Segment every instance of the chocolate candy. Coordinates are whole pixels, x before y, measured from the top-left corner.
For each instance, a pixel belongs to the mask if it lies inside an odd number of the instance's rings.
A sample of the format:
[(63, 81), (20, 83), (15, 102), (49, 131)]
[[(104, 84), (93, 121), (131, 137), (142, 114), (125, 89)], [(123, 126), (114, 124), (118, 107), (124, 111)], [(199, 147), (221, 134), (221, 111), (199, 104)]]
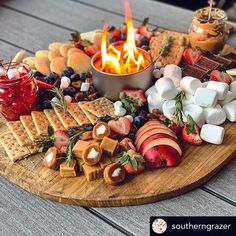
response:
[(221, 64), (215, 61), (204, 56), (201, 56), (199, 59), (194, 65), (195, 66), (199, 67), (199, 68), (204, 70), (208, 72), (209, 71), (210, 71), (218, 69), (221, 65)]
[(186, 76), (191, 76), (197, 78), (202, 81), (204, 81), (204, 80), (207, 76), (207, 72), (204, 70), (200, 68), (194, 66), (188, 65), (186, 65), (182, 70), (183, 77)]

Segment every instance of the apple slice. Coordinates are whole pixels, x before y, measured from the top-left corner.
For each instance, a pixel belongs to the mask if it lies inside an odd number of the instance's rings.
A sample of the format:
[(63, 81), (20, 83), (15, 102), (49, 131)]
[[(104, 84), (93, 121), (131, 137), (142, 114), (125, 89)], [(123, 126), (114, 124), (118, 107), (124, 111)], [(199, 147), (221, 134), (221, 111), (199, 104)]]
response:
[[(155, 146), (161, 145), (165, 145), (170, 146), (177, 150), (180, 156), (182, 156), (182, 151), (177, 139), (175, 139), (167, 135), (161, 134), (165, 137), (161, 138), (161, 136), (159, 133), (159, 137), (155, 138), (154, 140), (150, 141), (150, 139), (147, 140), (141, 145), (140, 150), (141, 154), (144, 155), (150, 149)], [(154, 136), (149, 137), (152, 138), (154, 138)]]
[(143, 142), (151, 136), (157, 134), (167, 134), (171, 136), (172, 137), (177, 139), (177, 137), (174, 133), (169, 130), (161, 128), (154, 128), (156, 129), (151, 129), (145, 132), (144, 134), (137, 137), (135, 143), (138, 151), (140, 147)]
[(155, 168), (176, 166), (180, 163), (181, 159), (181, 157), (177, 150), (174, 148), (170, 146), (164, 145), (159, 145), (153, 147), (146, 152), (144, 156), (145, 162), (147, 167), (151, 168)]

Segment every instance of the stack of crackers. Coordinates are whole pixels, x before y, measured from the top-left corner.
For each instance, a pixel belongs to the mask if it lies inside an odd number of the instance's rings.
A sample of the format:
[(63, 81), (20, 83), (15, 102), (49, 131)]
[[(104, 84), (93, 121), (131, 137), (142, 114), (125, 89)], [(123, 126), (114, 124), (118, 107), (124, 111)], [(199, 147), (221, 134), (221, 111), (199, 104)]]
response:
[(29, 115), (25, 115), (21, 116), (19, 121), (13, 121), (7, 122), (8, 130), (0, 135), (0, 142), (4, 148), (8, 156), (12, 162), (22, 159), (31, 155), (38, 151), (38, 147), (37, 143), (45, 136), (47, 135), (48, 125), (51, 125), (55, 131), (60, 130), (67, 130), (71, 128), (76, 128), (83, 125), (90, 124), (95, 124), (98, 118), (108, 115), (114, 118), (114, 107), (112, 102), (104, 97), (102, 97), (93, 101), (85, 102), (74, 103), (68, 104), (68, 114), (64, 114), (63, 110), (55, 106), (53, 109), (47, 109), (43, 111), (34, 111)]
[[(178, 65), (181, 63), (184, 50), (189, 44), (189, 42), (188, 35), (184, 33), (169, 31), (165, 31), (156, 36), (151, 38), (149, 48), (150, 46), (150, 51), (149, 51), (152, 58), (153, 62), (160, 61), (162, 64), (164, 66), (168, 64), (174, 64)], [(171, 45), (167, 54), (168, 55), (162, 56), (160, 54), (160, 50), (165, 41), (168, 37), (172, 37), (173, 41)]]

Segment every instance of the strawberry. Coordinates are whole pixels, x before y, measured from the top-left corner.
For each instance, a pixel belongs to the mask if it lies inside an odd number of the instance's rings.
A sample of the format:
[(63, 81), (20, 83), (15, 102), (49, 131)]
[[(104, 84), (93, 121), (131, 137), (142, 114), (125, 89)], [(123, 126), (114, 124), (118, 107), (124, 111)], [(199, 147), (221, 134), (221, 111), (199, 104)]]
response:
[(202, 54), (202, 51), (198, 50), (193, 50), (192, 48), (188, 48), (184, 50), (183, 55), (184, 58), (188, 64), (193, 65), (196, 63)]
[(82, 44), (82, 40), (80, 38), (76, 43), (75, 41), (74, 47), (79, 49), (84, 50), (84, 48)]
[(187, 123), (184, 124), (182, 131), (182, 136), (185, 141), (193, 145), (201, 145), (203, 141), (202, 140), (200, 137), (199, 132), (200, 134), (199, 128), (194, 122), (191, 116), (189, 114), (187, 117)]
[(36, 80), (37, 85), (40, 91), (41, 90), (52, 89), (53, 87), (53, 85), (45, 83), (45, 82), (38, 80)]
[(125, 95), (134, 99), (139, 99), (141, 100), (143, 105), (145, 105), (147, 101), (147, 99), (145, 95), (143, 90), (141, 89), (124, 89), (123, 91)]
[(168, 127), (172, 130), (177, 134), (180, 134), (182, 131), (182, 127), (178, 125), (175, 119), (173, 119), (170, 121), (170, 125)]
[(97, 52), (97, 48), (93, 45), (90, 45), (84, 48), (84, 52), (89, 56), (91, 57), (92, 56)]
[(229, 86), (232, 82), (232, 77), (228, 74), (224, 72), (221, 72), (217, 70), (213, 70), (210, 75), (210, 80), (213, 81), (223, 82), (229, 84)]
[(115, 37), (118, 39), (120, 39), (121, 33), (121, 31), (115, 27), (113, 26), (109, 28), (111, 29), (108, 30), (108, 32), (110, 38)]
[(57, 130), (56, 132), (55, 130), (54, 137), (54, 146), (59, 150), (63, 147), (68, 145), (69, 141), (69, 137), (66, 131), (62, 130)]
[(116, 133), (121, 136), (125, 136), (129, 134), (131, 127), (131, 123), (129, 119), (125, 117), (120, 117), (119, 119), (115, 121), (116, 120), (110, 120), (108, 123), (109, 127), (110, 125), (111, 130), (115, 132)]
[(123, 152), (120, 156), (120, 157), (115, 160), (122, 165), (123, 165), (127, 173), (132, 174), (137, 174), (141, 173), (144, 169), (145, 167), (143, 163), (145, 162), (142, 156), (138, 153), (132, 149), (131, 149), (126, 152)]

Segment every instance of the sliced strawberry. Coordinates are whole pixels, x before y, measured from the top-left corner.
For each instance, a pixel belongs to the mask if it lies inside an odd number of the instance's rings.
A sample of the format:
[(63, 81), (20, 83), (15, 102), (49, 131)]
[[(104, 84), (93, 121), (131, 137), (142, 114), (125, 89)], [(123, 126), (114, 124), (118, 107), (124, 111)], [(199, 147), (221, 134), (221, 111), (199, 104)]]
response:
[(89, 56), (91, 57), (92, 56), (96, 53), (97, 53), (98, 50), (97, 49), (94, 45), (90, 45), (84, 48), (84, 52)]
[(223, 82), (226, 83), (230, 85), (232, 82), (233, 81), (231, 76), (228, 74), (224, 72), (221, 72), (217, 70), (213, 70), (210, 75), (210, 80), (213, 81)]
[(53, 85), (45, 83), (45, 82), (38, 80), (36, 80), (37, 85), (40, 91), (41, 90), (52, 89), (53, 87)]
[(113, 25), (113, 28), (112, 26), (108, 32), (108, 34), (110, 38), (115, 37), (119, 39), (120, 39), (121, 33), (121, 31), (115, 27)]
[(146, 96), (145, 95), (143, 90), (141, 89), (124, 89), (123, 91), (125, 94), (126, 95), (132, 98), (137, 99), (141, 99), (142, 103), (142, 104), (146, 104), (147, 100)]
[(184, 124), (182, 131), (182, 136), (185, 141), (193, 145), (201, 145), (203, 141), (202, 140), (200, 137), (200, 132), (199, 128), (194, 122), (191, 116), (188, 115), (187, 120), (188, 118), (188, 122)]
[(202, 51), (198, 50), (193, 50), (192, 48), (188, 48), (184, 50), (183, 55), (184, 58), (188, 64), (193, 65), (196, 63), (202, 54)]
[(178, 125), (176, 121), (175, 120), (171, 120), (171, 122), (169, 126), (167, 126), (177, 134), (180, 134), (182, 131), (182, 127)]
[(61, 148), (62, 147), (67, 146), (69, 142), (69, 137), (66, 131), (62, 130), (57, 130), (56, 132), (55, 130), (54, 139), (55, 137), (54, 145), (59, 151)]
[(125, 117), (120, 117), (117, 121), (113, 120), (110, 120), (108, 123), (109, 127), (110, 125), (111, 130), (115, 132), (116, 133), (121, 136), (125, 136), (129, 134), (131, 127), (131, 123), (129, 119)]

